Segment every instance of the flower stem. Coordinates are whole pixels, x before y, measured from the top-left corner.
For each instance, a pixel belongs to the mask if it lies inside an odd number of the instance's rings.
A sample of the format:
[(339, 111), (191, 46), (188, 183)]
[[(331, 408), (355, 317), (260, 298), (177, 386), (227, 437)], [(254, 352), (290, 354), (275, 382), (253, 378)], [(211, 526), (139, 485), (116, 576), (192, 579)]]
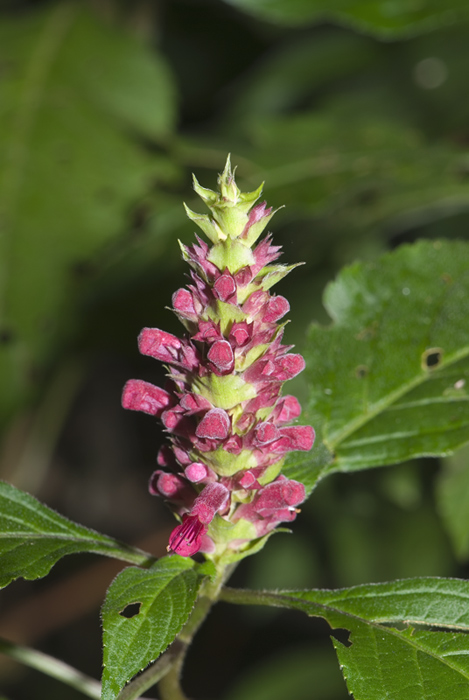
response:
[(179, 658), (184, 658), (186, 650), (186, 644), (176, 639), (169, 649), (153, 664), (133, 680), (127, 684), (119, 694), (116, 700), (135, 700), (141, 697), (141, 694), (165, 677), (177, 664)]
[(186, 654), (193, 638), (208, 614), (212, 606), (217, 600), (224, 582), (228, 579), (237, 564), (232, 564), (218, 570), (217, 576), (212, 580), (207, 580), (202, 588), (202, 592), (194, 608), (188, 621), (178, 637), (179, 641), (185, 645), (176, 659), (174, 664), (170, 670), (159, 683), (159, 689), (162, 700), (187, 700), (182, 690), (180, 683), (180, 679)]
[(99, 700), (101, 696), (101, 684), (94, 679), (82, 673), (71, 666), (42, 652), (0, 638), (0, 652), (5, 654), (18, 661), (30, 667), (40, 671), (72, 687), (87, 696), (95, 700)]

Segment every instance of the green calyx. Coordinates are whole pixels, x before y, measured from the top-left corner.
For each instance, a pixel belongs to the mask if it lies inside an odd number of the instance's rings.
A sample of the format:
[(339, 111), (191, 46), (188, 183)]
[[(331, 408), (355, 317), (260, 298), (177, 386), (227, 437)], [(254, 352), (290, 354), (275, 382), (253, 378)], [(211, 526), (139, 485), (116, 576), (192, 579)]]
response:
[[(249, 212), (260, 196), (263, 188), (263, 183), (254, 192), (242, 193), (236, 184), (234, 174), (231, 169), (230, 155), (228, 156), (225, 167), (218, 179), (219, 192), (215, 192), (207, 188), (202, 187), (194, 176), (193, 181), (194, 190), (199, 195), (211, 212), (211, 216), (196, 213), (184, 205), (189, 218), (197, 224), (214, 245), (222, 241), (238, 239), (245, 232), (249, 219)], [(269, 216), (265, 216), (261, 221), (255, 222), (249, 231), (243, 246), (248, 250), (261, 234), (268, 222), (275, 212), (272, 212)], [(238, 257), (242, 254), (239, 249)], [(218, 263), (213, 261), (218, 267)]]

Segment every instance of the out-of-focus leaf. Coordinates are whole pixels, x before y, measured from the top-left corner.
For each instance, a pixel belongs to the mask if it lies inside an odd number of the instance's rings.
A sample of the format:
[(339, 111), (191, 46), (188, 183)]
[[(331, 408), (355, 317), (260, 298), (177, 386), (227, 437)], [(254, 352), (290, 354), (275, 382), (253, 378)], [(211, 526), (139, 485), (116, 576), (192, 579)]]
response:
[(172, 172), (164, 158), (146, 153), (137, 138), (164, 139), (170, 132), (174, 118), (173, 90), (167, 67), (156, 52), (151, 52), (134, 38), (99, 22), (79, 3), (60, 2), (33, 14), (22, 13), (2, 20), (0, 28), (0, 61), (3, 69), (0, 90), (0, 340), (0, 420), (31, 393), (35, 386), (34, 379), (66, 331), (73, 327), (73, 300), (77, 275), (102, 248), (124, 231), (131, 207), (143, 197), (152, 183)]
[[(469, 631), (469, 619), (467, 602), (469, 595), (469, 582), (456, 579), (420, 578), (380, 584), (371, 584), (333, 591), (318, 590), (281, 592), (277, 593), (261, 592), (228, 591), (222, 598), (232, 602), (290, 607), (326, 619), (332, 628), (343, 628), (350, 631), (349, 644), (334, 640), (339, 662), (349, 690), (357, 700), (375, 700), (386, 697), (397, 697), (401, 700), (437, 700), (447, 696), (454, 700), (467, 700), (469, 687), (469, 636), (459, 630)], [(414, 629), (414, 624), (448, 628), (448, 632)]]
[(92, 552), (139, 564), (146, 564), (150, 561), (145, 554), (97, 532), (73, 522), (44, 505), (28, 494), (4, 482), (0, 482), (0, 587), (6, 586), (13, 580), (20, 577), (30, 580), (45, 576), (57, 561), (64, 556), (75, 553)]
[(454, 0), (443, 5), (436, 0), (430, 0), (424, 3), (412, 3), (407, 0), (354, 0), (334, 0), (330, 3), (326, 0), (226, 0), (231, 4), (261, 19), (291, 26), (302, 26), (306, 23), (333, 21), (350, 25), (365, 32), (385, 37), (402, 36), (411, 36), (423, 31), (429, 31), (438, 27), (457, 22), (467, 16), (468, 8), (464, 0)]
[(350, 115), (324, 110), (300, 115), (259, 120), (248, 130), (253, 147), (249, 155), (259, 168), (250, 180), (264, 179), (268, 188), (270, 201), (285, 202), (310, 215), (333, 215), (336, 227), (339, 222), (346, 233), (385, 224), (389, 230), (400, 231), (469, 208), (468, 188), (463, 175), (469, 162), (467, 153), (448, 144), (427, 144), (418, 132), (401, 124), (366, 117), (363, 113)]
[(367, 66), (374, 65), (379, 61), (379, 51), (382, 47), (368, 38), (350, 33), (336, 31), (313, 37), (309, 34), (305, 36), (296, 36), (288, 43), (275, 48), (242, 79), (236, 90), (234, 101), (230, 102), (226, 109), (225, 118), (229, 123), (231, 131), (236, 131), (257, 120), (281, 114), (298, 106), (302, 106), (318, 91), (326, 89), (329, 93), (339, 80), (342, 86), (344, 80), (362, 72)]
[(457, 453), (447, 458), (444, 462), (443, 472), (437, 484), (436, 493), (438, 508), (449, 535), (455, 552), (460, 559), (465, 560), (469, 557), (469, 448), (465, 447)]
[(466, 317), (469, 300), (469, 244), (462, 242), (438, 241), (433, 243), (421, 241), (416, 244), (402, 247), (373, 263), (352, 265), (344, 270), (325, 290), (324, 304), (334, 322), (328, 327), (312, 326), (309, 333), (306, 353), (308, 378), (311, 388), (311, 400), (305, 417), (316, 429), (319, 441), (311, 453), (292, 456), (286, 471), (290, 477), (301, 479), (310, 490), (321, 476), (336, 471), (350, 471), (396, 463), (420, 456), (436, 456), (449, 454), (469, 440), (469, 403), (466, 386), (469, 375), (469, 339)]
[(109, 588), (102, 612), (104, 632), (103, 685), (102, 700), (113, 700), (128, 681), (136, 674), (159, 656), (175, 638), (187, 620), (194, 604), (202, 577), (197, 570), (197, 566), (192, 559), (173, 555), (161, 559), (149, 569), (144, 570), (131, 567), (120, 573)]
[(347, 696), (332, 650), (319, 649), (317, 645), (295, 647), (284, 653), (279, 653), (274, 656), (270, 655), (264, 662), (245, 672), (236, 683), (224, 700), (283, 700), (290, 697), (296, 700), (311, 700), (313, 687), (315, 694), (323, 700), (339, 700), (342, 696), (345, 700)]

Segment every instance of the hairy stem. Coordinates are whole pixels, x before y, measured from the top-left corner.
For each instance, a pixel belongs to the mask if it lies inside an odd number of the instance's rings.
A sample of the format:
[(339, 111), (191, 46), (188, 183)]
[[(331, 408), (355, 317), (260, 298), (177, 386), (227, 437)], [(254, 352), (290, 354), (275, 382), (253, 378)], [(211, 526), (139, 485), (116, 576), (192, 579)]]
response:
[(18, 661), (26, 665), (65, 683), (87, 696), (96, 700), (99, 700), (101, 696), (101, 684), (94, 679), (82, 673), (71, 666), (55, 658), (44, 653), (0, 638), (0, 652), (5, 654)]
[(117, 700), (135, 700), (141, 697), (141, 694), (158, 682), (168, 674), (177, 663), (179, 658), (184, 658), (186, 650), (186, 644), (177, 639), (171, 646), (155, 663), (150, 666), (142, 673), (129, 683), (123, 689), (119, 694)]
[(181, 689), (180, 680), (186, 653), (196, 633), (208, 614), (212, 606), (218, 599), (223, 584), (229, 577), (237, 564), (232, 564), (219, 570), (217, 575), (213, 581), (207, 580), (204, 585), (200, 596), (191, 614), (191, 616), (179, 635), (177, 639), (185, 645), (169, 672), (164, 677), (159, 684), (159, 689), (162, 700), (188, 700)]

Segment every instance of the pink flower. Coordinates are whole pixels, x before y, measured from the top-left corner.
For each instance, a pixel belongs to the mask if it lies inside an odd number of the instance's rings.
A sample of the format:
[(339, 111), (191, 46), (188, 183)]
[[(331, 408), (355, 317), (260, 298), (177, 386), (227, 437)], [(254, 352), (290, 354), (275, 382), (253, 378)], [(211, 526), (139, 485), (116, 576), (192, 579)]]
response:
[(235, 183), (228, 160), (224, 173), (219, 178), (220, 194), (204, 189), (195, 181), (194, 188), (209, 208), (211, 216), (197, 214), (186, 208), (188, 215), (210, 239), (211, 247), (199, 239), (191, 246), (182, 246), (183, 257), (191, 267), (190, 284), (177, 290), (172, 297), (173, 310), (188, 332), (182, 339), (157, 328), (144, 328), (139, 337), (139, 351), (164, 363), (169, 371), (169, 380), (165, 390), (140, 380), (129, 380), (124, 389), (122, 403), (125, 408), (142, 411), (161, 419), (170, 442), (160, 449), (157, 459), (159, 467), (150, 479), (150, 493), (165, 498), (181, 521), (171, 533), (168, 549), (182, 556), (191, 556), (200, 550), (218, 559), (244, 546), (246, 541), (234, 535), (230, 542), (230, 528), (242, 529), (248, 539), (267, 535), (281, 522), (293, 520), (306, 494), (303, 485), (279, 474), (285, 455), (294, 450), (309, 451), (314, 444), (313, 427), (291, 424), (300, 416), (301, 408), (294, 396), (282, 396), (283, 382), (298, 375), (305, 368), (304, 358), (282, 343), (283, 327), (278, 323), (291, 309), (286, 297), (271, 294), (270, 288), (293, 268), (272, 263), (280, 256), (280, 247), (272, 245), (270, 233), (254, 246), (275, 212), (264, 203), (256, 204), (261, 192), (241, 193)]

